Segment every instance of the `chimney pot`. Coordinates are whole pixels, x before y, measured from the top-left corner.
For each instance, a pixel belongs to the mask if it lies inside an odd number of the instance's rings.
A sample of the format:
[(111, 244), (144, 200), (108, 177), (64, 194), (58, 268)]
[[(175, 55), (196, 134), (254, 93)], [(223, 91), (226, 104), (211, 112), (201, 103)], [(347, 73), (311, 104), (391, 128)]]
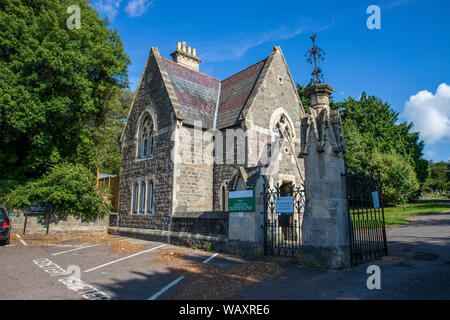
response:
[(202, 61), (201, 59), (197, 57), (197, 53), (195, 48), (190, 47), (187, 47), (186, 42), (177, 42), (177, 48), (171, 55), (172, 57), (174, 62), (178, 64), (186, 67), (196, 71), (199, 71), (199, 65)]

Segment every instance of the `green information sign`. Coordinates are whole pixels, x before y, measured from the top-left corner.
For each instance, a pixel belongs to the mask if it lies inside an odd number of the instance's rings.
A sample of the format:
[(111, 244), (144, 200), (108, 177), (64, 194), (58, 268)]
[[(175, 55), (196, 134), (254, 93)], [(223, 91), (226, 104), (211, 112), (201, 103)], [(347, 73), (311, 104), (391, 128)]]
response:
[(228, 211), (232, 212), (255, 211), (255, 199), (254, 190), (241, 190), (237, 191), (230, 191), (228, 194)]

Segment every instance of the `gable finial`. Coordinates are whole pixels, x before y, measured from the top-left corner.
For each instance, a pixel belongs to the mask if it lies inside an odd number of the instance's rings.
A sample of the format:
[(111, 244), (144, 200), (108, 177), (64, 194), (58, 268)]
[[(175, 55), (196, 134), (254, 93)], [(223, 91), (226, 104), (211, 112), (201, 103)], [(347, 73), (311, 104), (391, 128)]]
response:
[(323, 83), (324, 81), (322, 70), (318, 67), (319, 62), (324, 60), (325, 52), (315, 44), (316, 34), (317, 33), (311, 33), (313, 34), (310, 36), (310, 40), (311, 38), (313, 44), (311, 48), (309, 49), (305, 55), (306, 59), (307, 62), (312, 65), (314, 61), (314, 69), (312, 73), (311, 83), (309, 84), (316, 84)]

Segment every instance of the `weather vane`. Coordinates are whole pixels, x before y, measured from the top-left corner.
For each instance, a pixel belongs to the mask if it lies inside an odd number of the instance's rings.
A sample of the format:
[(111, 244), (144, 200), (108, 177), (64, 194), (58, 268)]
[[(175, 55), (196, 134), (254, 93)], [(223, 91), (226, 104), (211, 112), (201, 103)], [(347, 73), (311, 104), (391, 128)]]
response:
[(308, 51), (305, 55), (307, 62), (312, 65), (314, 61), (314, 69), (312, 73), (311, 84), (315, 84), (322, 83), (324, 82), (322, 70), (318, 67), (319, 62), (324, 60), (325, 52), (315, 44), (316, 34), (314, 33), (309, 37), (312, 41), (313, 45)]

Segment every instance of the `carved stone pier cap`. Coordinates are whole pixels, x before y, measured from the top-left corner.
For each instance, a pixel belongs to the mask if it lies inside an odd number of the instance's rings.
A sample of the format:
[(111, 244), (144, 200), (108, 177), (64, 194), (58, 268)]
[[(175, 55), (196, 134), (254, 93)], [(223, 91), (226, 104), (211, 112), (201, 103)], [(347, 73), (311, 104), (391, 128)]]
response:
[(329, 98), (333, 90), (333, 87), (327, 84), (315, 84), (309, 86), (305, 88), (305, 94), (308, 99), (310, 99), (310, 107), (315, 109), (318, 108), (325, 108), (329, 109)]

